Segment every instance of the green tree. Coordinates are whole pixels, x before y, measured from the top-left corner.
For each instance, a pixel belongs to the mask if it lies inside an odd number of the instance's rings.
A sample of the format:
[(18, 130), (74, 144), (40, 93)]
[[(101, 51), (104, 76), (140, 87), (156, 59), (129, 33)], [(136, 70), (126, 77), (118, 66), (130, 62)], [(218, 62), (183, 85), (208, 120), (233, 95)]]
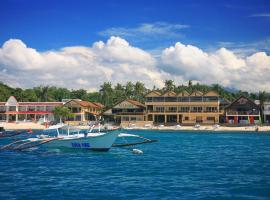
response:
[(62, 122), (62, 120), (66, 120), (68, 118), (73, 117), (73, 115), (70, 110), (70, 109), (64, 106), (58, 106), (54, 108), (53, 113), (57, 118), (59, 118), (61, 124)]
[(113, 103), (113, 93), (112, 84), (109, 82), (104, 82), (102, 86), (101, 84), (100, 94), (101, 98), (101, 103), (106, 106), (106, 108), (112, 107)]
[(173, 80), (165, 80), (165, 84), (164, 91), (166, 92), (170, 91), (174, 91), (175, 87), (174, 82)]

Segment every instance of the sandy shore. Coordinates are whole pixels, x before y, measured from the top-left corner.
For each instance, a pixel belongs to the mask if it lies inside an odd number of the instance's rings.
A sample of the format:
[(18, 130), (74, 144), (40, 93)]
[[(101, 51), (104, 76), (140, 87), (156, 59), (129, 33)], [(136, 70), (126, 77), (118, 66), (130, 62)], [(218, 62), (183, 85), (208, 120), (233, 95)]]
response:
[[(256, 126), (240, 127), (232, 127), (220, 126), (217, 128), (212, 127), (214, 126), (201, 126), (198, 128), (194, 128), (194, 126), (158, 126), (160, 127), (155, 126), (153, 127), (133, 127), (131, 128), (127, 127), (123, 129), (127, 129), (146, 130), (176, 130), (174, 131), (181, 130), (188, 130), (215, 131), (256, 131)], [(4, 127), (7, 130), (18, 130), (37, 129), (44, 129), (45, 127), (46, 126), (42, 125), (36, 123), (30, 122), (12, 123), (0, 122), (0, 127)], [(261, 132), (269, 132), (270, 134), (270, 126), (258, 126), (258, 131)], [(90, 127), (86, 126), (77, 126), (78, 128), (83, 129), (87, 129)]]
[(0, 122), (0, 127), (4, 127), (5, 130), (20, 130), (37, 129), (43, 129), (46, 127), (43, 125), (41, 125), (37, 123), (29, 122), (13, 123)]

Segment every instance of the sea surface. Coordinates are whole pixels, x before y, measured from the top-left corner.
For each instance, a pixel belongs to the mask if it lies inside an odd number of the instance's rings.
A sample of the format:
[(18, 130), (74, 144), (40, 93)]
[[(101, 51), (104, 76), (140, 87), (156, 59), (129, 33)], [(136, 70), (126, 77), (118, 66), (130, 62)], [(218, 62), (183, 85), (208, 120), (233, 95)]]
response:
[[(143, 131), (129, 130), (128, 133), (139, 134), (151, 139), (159, 139), (156, 143), (141, 145), (136, 147), (145, 153), (141, 155), (136, 155), (131, 152), (131, 148), (113, 148), (108, 152), (93, 152), (85, 150), (77, 150), (45, 149), (41, 148), (24, 152), (0, 151), (0, 200), (19, 199), (23, 200), (40, 199), (60, 200), (65, 199), (115, 199), (119, 200), (123, 199), (186, 199), (190, 200), (197, 199), (213, 199), (217, 200), (238, 199), (248, 199), (252, 200), (261, 199), (270, 199), (270, 134), (253, 133), (181, 131), (177, 132), (161, 131)], [(0, 146), (8, 142), (6, 139), (0, 139)]]

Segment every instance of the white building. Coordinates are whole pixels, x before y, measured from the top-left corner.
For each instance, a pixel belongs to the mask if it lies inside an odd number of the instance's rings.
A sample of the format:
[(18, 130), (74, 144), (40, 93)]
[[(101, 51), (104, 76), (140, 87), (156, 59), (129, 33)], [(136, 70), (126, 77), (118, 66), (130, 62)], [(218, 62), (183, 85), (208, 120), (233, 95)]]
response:
[(263, 107), (264, 122), (266, 123), (270, 123), (270, 102), (264, 102)]

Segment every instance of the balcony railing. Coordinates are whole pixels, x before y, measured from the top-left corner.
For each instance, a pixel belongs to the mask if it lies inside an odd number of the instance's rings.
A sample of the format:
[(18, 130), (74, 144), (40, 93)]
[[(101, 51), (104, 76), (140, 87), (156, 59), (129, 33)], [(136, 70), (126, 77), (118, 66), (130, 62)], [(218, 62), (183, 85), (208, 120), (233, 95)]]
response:
[(193, 110), (188, 111), (184, 111), (178, 110), (179, 111), (173, 110), (174, 111), (166, 110), (147, 110), (147, 112), (154, 113), (219, 113), (219, 111), (215, 110), (217, 111), (209, 111), (205, 110), (199, 111), (191, 111)]
[(227, 110), (226, 115), (258, 115), (261, 113), (258, 111), (228, 111)]

